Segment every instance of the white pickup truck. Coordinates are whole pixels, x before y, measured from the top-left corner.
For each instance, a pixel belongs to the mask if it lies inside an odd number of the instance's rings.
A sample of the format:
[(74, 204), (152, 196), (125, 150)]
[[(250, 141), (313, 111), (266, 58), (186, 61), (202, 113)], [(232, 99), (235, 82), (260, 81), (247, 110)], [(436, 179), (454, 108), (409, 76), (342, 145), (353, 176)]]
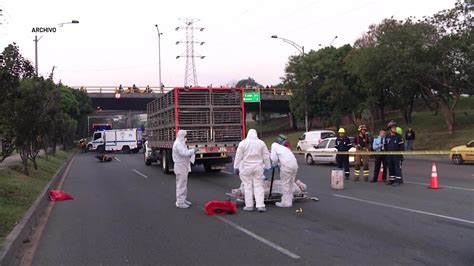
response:
[(124, 153), (131, 153), (129, 152), (137, 153), (142, 147), (142, 131), (136, 128), (131, 129), (123, 129), (109, 130), (97, 131), (93, 133), (92, 139), (87, 145), (87, 150), (92, 151), (96, 150), (100, 152), (107, 151), (121, 151)]

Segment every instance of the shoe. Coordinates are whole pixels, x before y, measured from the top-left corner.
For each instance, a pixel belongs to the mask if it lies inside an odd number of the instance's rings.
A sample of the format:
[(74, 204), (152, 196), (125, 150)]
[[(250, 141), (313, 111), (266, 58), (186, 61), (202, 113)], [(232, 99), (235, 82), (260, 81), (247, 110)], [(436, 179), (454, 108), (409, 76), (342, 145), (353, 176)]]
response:
[(189, 205), (190, 207), (192, 204), (190, 201), (186, 200), (185, 199), (185, 204)]
[(261, 207), (257, 208), (258, 212), (266, 212), (266, 208), (264, 207)]
[(252, 207), (244, 207), (243, 210), (246, 211), (250, 212), (254, 210), (254, 208)]
[(184, 203), (176, 203), (176, 207), (178, 208), (185, 209), (190, 207), (188, 204)]
[(357, 179), (354, 179), (354, 182), (358, 182), (359, 181), (358, 177)]
[(286, 208), (291, 207), (292, 207), (292, 205), (288, 205), (284, 204), (281, 202), (277, 202), (274, 204), (278, 207)]
[(364, 179), (365, 182), (368, 182), (368, 179)]
[(394, 181), (389, 181), (385, 184), (388, 185), (393, 185), (394, 183)]
[(370, 183), (376, 183), (378, 181), (374, 180), (371, 180)]
[(347, 176), (346, 175), (345, 180), (349, 180), (351, 179)]

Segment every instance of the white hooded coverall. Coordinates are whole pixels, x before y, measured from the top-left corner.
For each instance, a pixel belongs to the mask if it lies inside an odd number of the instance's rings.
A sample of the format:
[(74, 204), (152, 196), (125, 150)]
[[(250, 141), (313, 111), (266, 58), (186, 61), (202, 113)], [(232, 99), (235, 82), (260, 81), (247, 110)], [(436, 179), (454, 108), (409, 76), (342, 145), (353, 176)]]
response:
[(273, 165), (278, 164), (280, 167), (280, 177), (282, 184), (282, 192), (283, 192), (281, 204), (284, 206), (291, 207), (293, 199), (293, 185), (295, 181), (297, 173), (298, 167), (297, 161), (293, 153), (290, 149), (277, 143), (273, 143), (271, 147), (271, 160)]
[(234, 169), (239, 169), (241, 179), (244, 184), (245, 194), (245, 207), (254, 207), (253, 197), (255, 194), (256, 207), (261, 208), (265, 207), (264, 200), (264, 194), (263, 179), (262, 179), (264, 168), (268, 169), (271, 167), (268, 149), (265, 143), (258, 138), (257, 133), (255, 129), (250, 129), (246, 138), (239, 143), (234, 162)]
[(187, 197), (187, 187), (188, 173), (191, 172), (191, 167), (190, 163), (194, 163), (195, 155), (195, 151), (192, 149), (188, 149), (185, 143), (186, 131), (184, 130), (179, 130), (175, 141), (173, 145), (172, 152), (172, 156), (174, 163), (174, 172), (176, 176), (176, 205), (184, 205)]

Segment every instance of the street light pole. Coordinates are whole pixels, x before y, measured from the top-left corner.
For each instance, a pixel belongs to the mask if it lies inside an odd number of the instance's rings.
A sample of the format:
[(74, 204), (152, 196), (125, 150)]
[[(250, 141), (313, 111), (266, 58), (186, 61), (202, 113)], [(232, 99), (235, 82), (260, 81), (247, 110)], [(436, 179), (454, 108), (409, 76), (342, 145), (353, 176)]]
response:
[(331, 41), (329, 46), (332, 47), (333, 42), (339, 37), (337, 36), (335, 36), (332, 41)]
[[(280, 39), (286, 43), (290, 44), (291, 45), (295, 48), (301, 53), (302, 59), (303, 59), (305, 54), (304, 50), (304, 46), (299, 45), (296, 43), (292, 41), (285, 38), (278, 37), (277, 35), (272, 35), (271, 38), (278, 39)], [(305, 123), (305, 130), (307, 133), (309, 129), (308, 126), (308, 119), (307, 100), (307, 87), (306, 85), (303, 89), (304, 95), (304, 103)]]
[[(34, 38), (35, 46), (35, 73), (37, 77), (38, 75), (38, 43), (44, 35), (39, 37), (39, 39), (37, 35), (35, 35), (35, 40)], [(58, 25), (59, 27), (63, 27), (66, 24), (77, 24), (80, 22), (77, 20), (71, 20), (73, 21), (60, 23)]]
[(162, 90), (163, 90), (161, 75), (161, 35), (164, 34), (160, 32), (157, 24), (155, 24), (156, 30), (157, 28), (158, 43), (158, 47), (159, 65), (159, 83), (160, 91), (163, 92)]
[(38, 40), (38, 36), (36, 34), (35, 36), (35, 40), (34, 38), (35, 46), (35, 73), (37, 77), (38, 75), (38, 41), (43, 37), (41, 36)]

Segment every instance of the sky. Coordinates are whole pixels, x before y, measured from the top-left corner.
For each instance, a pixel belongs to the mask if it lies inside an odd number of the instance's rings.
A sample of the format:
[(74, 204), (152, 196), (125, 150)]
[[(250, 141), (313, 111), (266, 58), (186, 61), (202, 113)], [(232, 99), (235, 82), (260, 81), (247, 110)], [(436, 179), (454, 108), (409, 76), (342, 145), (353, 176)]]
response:
[[(455, 0), (341, 0), (337, 1), (325, 0), (241, 0), (237, 1), (195, 0), (150, 1), (94, 0), (68, 1), (62, 0), (0, 0), (1, 15), (0, 20), (0, 48), (14, 42), (18, 44), (23, 55), (34, 63), (35, 52), (33, 27), (57, 27), (56, 33), (44, 33), (38, 44), (38, 56), (39, 74), (47, 76), (55, 65), (54, 79), (70, 86), (116, 86), (120, 85), (155, 86), (159, 85), (158, 70), (158, 41), (155, 23), (162, 33), (161, 42), (162, 83), (166, 86), (183, 86), (186, 60), (175, 56), (186, 54), (186, 46), (175, 42), (185, 40), (185, 30), (175, 31), (176, 27), (184, 25), (183, 19), (188, 18), (198, 19), (196, 26), (205, 30), (195, 32), (195, 39), (206, 44), (196, 46), (195, 53), (206, 57), (196, 60), (198, 84), (202, 86), (212, 85), (217, 86), (230, 84), (241, 79), (251, 77), (264, 86), (280, 83), (289, 56), (299, 54), (294, 47), (270, 36), (275, 35), (289, 39), (305, 47), (305, 51), (316, 50), (331, 44), (336, 47), (352, 43), (367, 30), (369, 25), (390, 17), (401, 19), (411, 16), (421, 17), (454, 6)], [(80, 24), (56, 25), (77, 19)]]

